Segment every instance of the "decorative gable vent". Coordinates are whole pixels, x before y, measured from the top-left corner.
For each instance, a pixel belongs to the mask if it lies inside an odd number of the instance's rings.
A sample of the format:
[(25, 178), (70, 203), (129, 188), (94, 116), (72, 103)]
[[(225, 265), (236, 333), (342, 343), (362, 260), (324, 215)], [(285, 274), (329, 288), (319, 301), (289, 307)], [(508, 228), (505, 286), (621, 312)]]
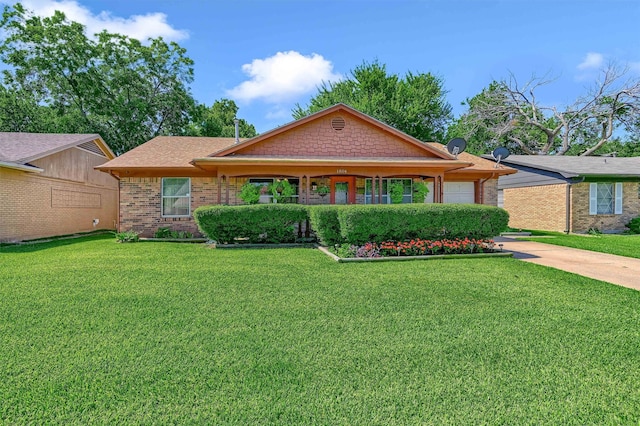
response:
[(96, 141), (89, 141), (76, 146), (82, 149), (93, 153), (106, 158), (106, 156), (102, 150), (100, 148), (95, 142)]
[(331, 120), (331, 126), (334, 130), (338, 131), (342, 131), (345, 127), (345, 122), (344, 118), (340, 117), (336, 117)]

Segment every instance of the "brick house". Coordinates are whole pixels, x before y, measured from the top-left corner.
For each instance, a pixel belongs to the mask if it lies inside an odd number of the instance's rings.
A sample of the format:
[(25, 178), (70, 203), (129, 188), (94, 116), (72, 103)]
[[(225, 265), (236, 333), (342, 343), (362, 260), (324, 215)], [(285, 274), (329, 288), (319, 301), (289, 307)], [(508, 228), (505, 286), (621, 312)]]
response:
[(498, 184), (499, 206), (504, 207), (510, 214), (510, 226), (514, 228), (583, 233), (592, 228), (605, 232), (623, 232), (629, 220), (640, 215), (640, 158), (602, 157), (546, 156), (512, 155), (501, 162), (519, 171), (516, 175), (500, 176)]
[[(152, 235), (160, 226), (197, 233), (191, 212), (198, 206), (216, 204), (238, 205), (243, 203), (237, 194), (246, 182), (263, 188), (276, 179), (287, 179), (296, 192), (289, 201), (305, 204), (355, 204), (390, 203), (389, 186), (400, 183), (404, 186), (403, 202), (413, 202), (413, 188), (418, 181), (425, 183), (430, 191), (423, 202), (449, 202), (497, 204), (497, 176), (516, 172), (508, 167), (496, 168), (493, 162), (465, 153), (453, 157), (440, 143), (424, 143), (387, 125), (343, 104), (339, 104), (247, 140), (224, 138), (160, 136), (96, 168), (118, 177), (120, 184), (119, 230), (135, 230), (145, 235)], [(266, 193), (259, 202), (272, 202), (272, 197)]]
[(114, 154), (98, 134), (48, 134), (26, 133), (0, 133), (0, 242), (10, 242), (103, 229), (115, 229), (117, 214), (118, 181), (111, 176), (95, 171), (94, 167), (114, 158)]

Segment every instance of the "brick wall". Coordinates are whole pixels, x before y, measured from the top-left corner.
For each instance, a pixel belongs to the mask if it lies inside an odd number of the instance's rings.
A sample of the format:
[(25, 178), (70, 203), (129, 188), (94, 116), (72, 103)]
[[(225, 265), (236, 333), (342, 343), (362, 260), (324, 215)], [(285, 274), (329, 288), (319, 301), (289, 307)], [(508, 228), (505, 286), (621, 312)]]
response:
[[(105, 229), (115, 229), (117, 217), (117, 182), (113, 177), (109, 187), (48, 177), (0, 167), (0, 242), (10, 242)], [(93, 226), (93, 219), (99, 219), (98, 226)]]
[(589, 192), (590, 184), (585, 182), (578, 184), (572, 186), (572, 232), (586, 232), (591, 228), (598, 229), (603, 232), (613, 231), (617, 232), (627, 230), (625, 226), (631, 219), (640, 215), (639, 183), (635, 182), (627, 182), (623, 183), (623, 207), (622, 214), (601, 215), (589, 215)]
[(483, 185), (483, 195), (482, 200), (485, 205), (497, 206), (498, 196), (497, 197), (498, 191), (498, 179), (493, 179), (486, 181)]
[(557, 185), (551, 185), (504, 189), (504, 207), (509, 213), (510, 217), (509, 226), (518, 229), (525, 229), (544, 230), (564, 232), (566, 229), (566, 184), (559, 184)]
[[(199, 236), (201, 235), (198, 230), (193, 217), (161, 217), (161, 193), (162, 177), (152, 177), (150, 178), (121, 178), (120, 183), (120, 216), (119, 231), (132, 231), (140, 232), (142, 237), (152, 237), (156, 230), (161, 227), (167, 227), (175, 231), (187, 231)], [(209, 177), (205, 178), (191, 178), (191, 215), (198, 206), (217, 204), (218, 187), (216, 178)], [(230, 194), (234, 194), (235, 200), (235, 191), (230, 190)]]

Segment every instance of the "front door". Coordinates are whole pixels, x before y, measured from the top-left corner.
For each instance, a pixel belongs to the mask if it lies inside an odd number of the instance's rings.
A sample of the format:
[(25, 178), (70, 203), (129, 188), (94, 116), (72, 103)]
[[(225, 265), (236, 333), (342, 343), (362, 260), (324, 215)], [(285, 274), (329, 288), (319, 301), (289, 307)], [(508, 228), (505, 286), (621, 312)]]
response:
[(356, 200), (355, 181), (355, 177), (351, 176), (336, 176), (331, 178), (331, 187), (330, 200), (331, 204), (355, 204)]

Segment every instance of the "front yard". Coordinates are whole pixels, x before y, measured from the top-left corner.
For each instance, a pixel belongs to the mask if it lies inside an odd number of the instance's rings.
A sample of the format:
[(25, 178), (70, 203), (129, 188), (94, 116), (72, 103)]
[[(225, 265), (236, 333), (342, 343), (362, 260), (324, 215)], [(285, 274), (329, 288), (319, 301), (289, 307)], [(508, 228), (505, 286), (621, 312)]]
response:
[(542, 231), (532, 231), (532, 237), (521, 239), (563, 246), (629, 257), (640, 258), (640, 235), (616, 234), (599, 234), (595, 235), (587, 234), (567, 234), (558, 232)]
[(71, 423), (346, 424), (542, 424), (637, 423), (640, 416), (640, 292), (506, 258), (388, 263), (339, 264), (313, 249), (212, 250), (200, 245), (164, 243), (117, 244), (105, 236), (0, 249), (0, 423), (17, 424)]

